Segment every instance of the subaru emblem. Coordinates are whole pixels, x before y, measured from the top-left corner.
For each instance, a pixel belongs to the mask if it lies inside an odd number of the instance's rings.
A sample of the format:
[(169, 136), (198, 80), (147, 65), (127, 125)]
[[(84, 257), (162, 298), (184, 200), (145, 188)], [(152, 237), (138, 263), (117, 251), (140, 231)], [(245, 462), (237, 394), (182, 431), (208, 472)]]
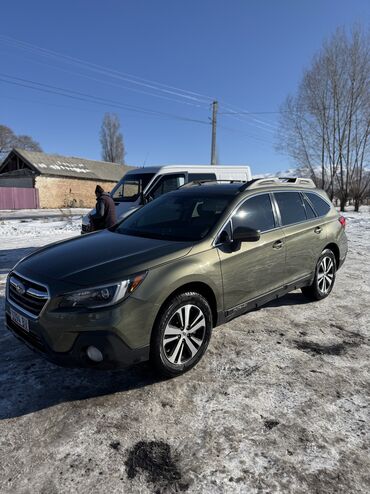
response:
[(15, 288), (16, 292), (20, 295), (24, 295), (26, 291), (26, 289), (24, 285), (22, 283), (18, 282), (17, 282), (15, 286)]

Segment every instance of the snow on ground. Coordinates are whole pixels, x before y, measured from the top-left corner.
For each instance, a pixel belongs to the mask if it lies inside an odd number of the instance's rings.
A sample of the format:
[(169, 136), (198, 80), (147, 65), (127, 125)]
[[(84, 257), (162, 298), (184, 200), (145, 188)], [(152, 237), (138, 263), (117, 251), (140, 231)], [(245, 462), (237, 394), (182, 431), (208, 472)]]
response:
[(48, 237), (61, 236), (62, 238), (70, 233), (79, 234), (81, 230), (81, 216), (71, 216), (61, 220), (55, 220), (54, 218), (38, 219), (13, 219), (0, 221), (0, 237)]
[(49, 209), (31, 209), (9, 210), (0, 210), (0, 220), (20, 219), (41, 218), (50, 218), (61, 217), (65, 218), (69, 216), (82, 216), (88, 213), (92, 209), (84, 208), (69, 208)]
[(43, 360), (15, 339), (4, 327), (4, 283), (6, 274), (18, 259), (38, 246), (80, 233), (74, 226), (18, 223), (0, 224), (0, 493), (55, 493), (74, 492), (94, 494), (102, 492), (149, 493), (187, 492), (192, 493), (368, 493), (370, 482), (370, 396), (370, 211), (364, 207), (360, 213), (346, 212), (349, 249), (347, 261), (339, 272), (332, 294), (322, 302), (309, 302), (297, 291), (214, 330), (208, 351), (197, 367), (180, 378), (163, 381), (157, 379), (146, 364), (122, 371), (100, 372), (59, 368)]

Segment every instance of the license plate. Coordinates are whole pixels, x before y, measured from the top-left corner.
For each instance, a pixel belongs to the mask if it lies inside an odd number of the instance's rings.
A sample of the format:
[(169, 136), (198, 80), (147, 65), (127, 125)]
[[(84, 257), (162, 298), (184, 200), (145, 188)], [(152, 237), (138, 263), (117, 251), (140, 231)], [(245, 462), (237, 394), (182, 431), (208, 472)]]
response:
[(12, 309), (10, 309), (10, 316), (12, 321), (14, 322), (23, 329), (28, 332), (29, 332), (29, 323), (28, 319), (21, 315), (17, 312)]

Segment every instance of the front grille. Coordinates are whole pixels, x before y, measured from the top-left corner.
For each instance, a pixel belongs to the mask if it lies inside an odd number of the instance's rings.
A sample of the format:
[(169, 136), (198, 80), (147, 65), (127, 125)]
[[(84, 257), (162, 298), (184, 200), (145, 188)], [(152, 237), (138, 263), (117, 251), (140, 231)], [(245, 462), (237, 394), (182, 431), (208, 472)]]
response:
[(6, 320), (7, 326), (17, 335), (23, 340), (35, 348), (42, 352), (45, 352), (45, 348), (43, 343), (40, 337), (36, 334), (32, 332), (28, 332), (26, 331), (11, 320), (10, 316), (7, 313)]
[(24, 278), (17, 274), (13, 273), (9, 277), (8, 292), (9, 299), (23, 309), (35, 316), (39, 316), (39, 315), (49, 299), (47, 290), (44, 286)]

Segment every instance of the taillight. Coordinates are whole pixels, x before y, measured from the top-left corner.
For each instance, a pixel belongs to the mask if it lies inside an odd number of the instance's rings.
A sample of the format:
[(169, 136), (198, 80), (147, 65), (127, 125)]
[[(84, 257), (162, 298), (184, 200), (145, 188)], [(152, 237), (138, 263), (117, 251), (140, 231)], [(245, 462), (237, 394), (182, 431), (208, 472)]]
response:
[(338, 219), (343, 228), (347, 227), (346, 226), (346, 218), (344, 216), (340, 216)]

